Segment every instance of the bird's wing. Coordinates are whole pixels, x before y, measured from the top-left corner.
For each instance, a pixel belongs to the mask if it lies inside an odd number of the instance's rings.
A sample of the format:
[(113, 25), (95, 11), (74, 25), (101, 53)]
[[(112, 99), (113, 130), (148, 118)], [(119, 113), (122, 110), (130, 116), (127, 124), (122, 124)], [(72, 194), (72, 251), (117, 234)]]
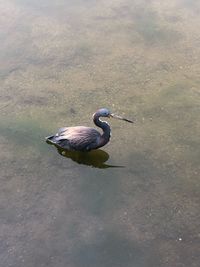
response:
[(61, 128), (56, 136), (57, 144), (61, 145), (65, 143), (70, 149), (79, 150), (90, 150), (96, 146), (98, 146), (100, 139), (101, 135), (100, 134), (96, 129), (89, 127), (79, 126), (75, 126), (77, 127), (71, 127)]

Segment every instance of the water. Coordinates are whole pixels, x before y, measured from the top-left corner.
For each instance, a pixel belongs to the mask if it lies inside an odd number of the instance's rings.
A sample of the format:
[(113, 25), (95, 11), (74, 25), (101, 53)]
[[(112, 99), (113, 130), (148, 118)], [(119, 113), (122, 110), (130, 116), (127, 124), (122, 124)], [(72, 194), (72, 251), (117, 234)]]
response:
[[(199, 76), (200, 66), (199, 1), (189, 0), (147, 1), (143, 0), (103, 1), (88, 0), (64, 1), (9, 0), (0, 2), (0, 38), (1, 42), (0, 59), (0, 176), (1, 180), (0, 193), (0, 266), (27, 267), (39, 266), (58, 267), (114, 267), (118, 266), (135, 267), (198, 267), (200, 260), (200, 243), (199, 210), (200, 170), (199, 164), (200, 152), (200, 124), (199, 120), (200, 102)], [(60, 126), (84, 125), (93, 126), (91, 116), (98, 107), (106, 107), (120, 115), (137, 120), (134, 125), (119, 121), (110, 120), (112, 127), (112, 141), (101, 150), (87, 155), (73, 154), (64, 154), (44, 142), (44, 137), (55, 132)]]

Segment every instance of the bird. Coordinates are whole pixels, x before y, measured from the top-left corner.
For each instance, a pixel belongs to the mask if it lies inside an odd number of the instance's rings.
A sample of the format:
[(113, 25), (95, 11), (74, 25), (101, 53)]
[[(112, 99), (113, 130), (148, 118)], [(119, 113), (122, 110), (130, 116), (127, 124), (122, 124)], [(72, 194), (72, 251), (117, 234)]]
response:
[(102, 134), (94, 128), (90, 127), (82, 126), (66, 127), (60, 128), (56, 134), (46, 137), (46, 142), (54, 145), (63, 149), (70, 151), (75, 151), (88, 152), (95, 149), (102, 147), (108, 143), (110, 139), (111, 135), (111, 130), (110, 126), (106, 121), (102, 121), (99, 117), (114, 118), (128, 122), (133, 124), (133, 121), (122, 117), (110, 112), (110, 110), (106, 108), (101, 108), (96, 111), (93, 115), (93, 121), (96, 126), (102, 129), (103, 133)]

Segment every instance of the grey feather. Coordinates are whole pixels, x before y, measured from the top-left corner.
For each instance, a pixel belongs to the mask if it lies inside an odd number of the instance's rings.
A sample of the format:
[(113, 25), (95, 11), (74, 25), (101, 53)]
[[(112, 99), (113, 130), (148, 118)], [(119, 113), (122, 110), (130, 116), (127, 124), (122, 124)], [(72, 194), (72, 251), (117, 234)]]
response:
[(96, 129), (90, 127), (80, 126), (76, 126), (74, 127), (66, 127), (59, 129), (58, 133), (54, 136), (53, 137), (51, 141), (55, 144), (66, 149), (84, 151), (88, 151), (92, 149), (96, 146), (97, 146), (100, 141), (101, 135)]

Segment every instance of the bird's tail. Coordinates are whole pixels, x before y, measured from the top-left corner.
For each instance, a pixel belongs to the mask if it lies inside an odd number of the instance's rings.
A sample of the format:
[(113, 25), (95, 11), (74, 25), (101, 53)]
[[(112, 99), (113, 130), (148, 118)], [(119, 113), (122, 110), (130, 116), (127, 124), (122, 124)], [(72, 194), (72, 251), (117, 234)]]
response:
[(54, 135), (50, 135), (52, 136), (45, 137), (46, 142), (52, 144), (56, 144), (55, 136)]

